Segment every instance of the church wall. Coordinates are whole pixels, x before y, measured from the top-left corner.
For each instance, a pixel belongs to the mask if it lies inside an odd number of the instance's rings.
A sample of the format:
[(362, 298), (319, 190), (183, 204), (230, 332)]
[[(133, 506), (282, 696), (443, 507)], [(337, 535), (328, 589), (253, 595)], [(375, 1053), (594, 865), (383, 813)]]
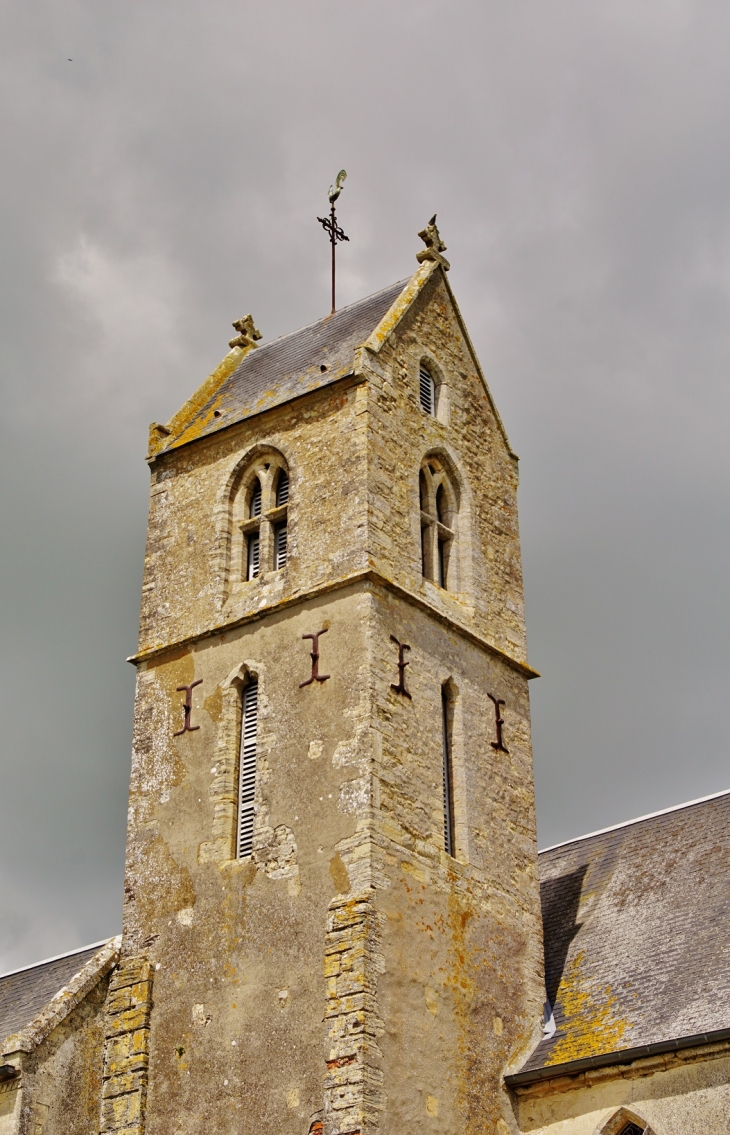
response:
[[(385, 1104), (383, 1130), (493, 1131), (498, 1120), (513, 1122), (502, 1080), (505, 1067), (534, 1045), (544, 999), (527, 681), (514, 669), (411, 605), (378, 590), (374, 595), (373, 666), (374, 723), (379, 735), (375, 768), (375, 840), (383, 970), (378, 980), (378, 1011), (384, 1023), (381, 1047)], [(448, 681), (454, 696), (453, 755), (456, 834), (456, 859), (444, 852), (442, 684)], [(406, 681), (411, 699), (392, 690), (397, 652), (389, 634), (411, 645)], [(504, 699), (504, 740), (508, 753), (495, 751), (494, 709), (488, 691)]]
[(11, 1100), (0, 1094), (0, 1135), (87, 1135), (98, 1131), (101, 1090), (104, 1005), (108, 983), (108, 977), (94, 987), (84, 999), (38, 1046), (33, 1052), (23, 1057), (20, 1090), (11, 1094), (15, 1097), (14, 1114), (8, 1115), (5, 1110)]
[[(180, 1134), (188, 1135), (205, 1116), (209, 1132), (224, 1132), (233, 1119), (247, 1132), (248, 1117), (300, 1133), (347, 1088), (362, 1129), (375, 1129), (384, 1106), (386, 1124), (452, 1118), (469, 1131), (502, 1114), (501, 1071), (527, 1049), (543, 1004), (527, 687), (520, 673), (410, 605), (369, 584), (337, 591), (146, 665), (139, 675), (125, 909), (125, 954), (147, 954), (155, 967), (150, 1042), (149, 1133), (165, 1130), (175, 1109), (184, 1113)], [(226, 678), (244, 663), (259, 676), (259, 743), (260, 797), (253, 861), (235, 861), (221, 850), (217, 818), (226, 717)], [(442, 820), (440, 690), (449, 677), (456, 691), (455, 747), (461, 864), (444, 856)], [(370, 971), (353, 993), (356, 965), (344, 977), (337, 955), (337, 903), (367, 894), (378, 943), (362, 946)], [(366, 1027), (374, 1036), (370, 1056), (352, 1055), (348, 996), (368, 1003)], [(331, 678), (299, 689), (310, 673), (309, 643), (300, 637), (329, 625), (320, 642), (320, 672)], [(182, 722), (180, 687), (200, 678), (191, 715), (199, 730), (173, 739)], [(406, 681), (413, 699), (395, 693), (397, 651), (390, 634), (411, 645)], [(503, 696), (507, 754), (494, 752), (494, 710), (486, 691)], [(360, 1113), (363, 1078), (377, 1081), (372, 1123)], [(329, 1130), (353, 1130), (333, 1120)]]
[(526, 1135), (599, 1135), (619, 1109), (623, 1107), (650, 1126), (652, 1135), (727, 1135), (730, 1112), (730, 1057), (724, 1045), (682, 1052), (654, 1058), (623, 1069), (609, 1068), (585, 1074), (575, 1087), (567, 1081), (552, 1088), (547, 1084), (515, 1097), (515, 1109), (521, 1131)]
[[(544, 995), (526, 675), (483, 645), (485, 639), (524, 659), (524, 633), (516, 510), (516, 469), (441, 285), (431, 284), (380, 356), (360, 351), (360, 375), (157, 459), (153, 471), (140, 646), (163, 651), (138, 667), (122, 953), (131, 967), (151, 965), (151, 1006), (137, 1007), (149, 1056), (146, 1132), (185, 1135), (274, 1130), (344, 1135), (417, 1124), (481, 1132), (500, 1122), (515, 1130), (500, 1078), (536, 1041)], [(241, 462), (268, 446), (282, 453), (290, 471), (289, 558), (286, 567), (235, 587), (223, 569), (232, 528), (224, 491)], [(437, 450), (460, 485), (458, 590), (446, 592), (421, 576), (418, 471), (426, 452)], [(240, 684), (250, 673), (259, 680), (257, 805), (252, 858), (234, 860)], [(448, 680), (454, 695), (456, 860), (443, 851), (441, 685)], [(418, 362), (426, 350), (448, 379), (448, 418), (426, 421), (417, 403)], [(108, 1105), (110, 1132), (145, 1105), (144, 1068), (128, 1098)], [(343, 586), (337, 580), (371, 568), (414, 593), (413, 603), (371, 579)], [(412, 700), (394, 691), (398, 654), (390, 634), (411, 646), (406, 673)], [(108, 1093), (117, 1093), (129, 1055), (122, 1042), (110, 1046)], [(321, 681), (299, 687), (311, 674), (308, 635), (320, 631)], [(495, 751), (495, 706), (487, 694), (502, 700), (508, 752)], [(190, 693), (192, 731), (183, 732), (183, 688), (199, 682)], [(211, 636), (210, 629), (236, 620), (240, 626)], [(459, 633), (444, 618), (472, 629), (473, 637)]]
[[(330, 903), (351, 886), (367, 886), (367, 863), (358, 876), (358, 832), (369, 812), (369, 791), (360, 735), (369, 718), (368, 651), (362, 607), (367, 598), (350, 589), (292, 608), (148, 665), (139, 672), (126, 885), (124, 954), (148, 956), (154, 966), (147, 1132), (168, 1135), (174, 1117), (176, 1134), (199, 1133), (203, 1122), (210, 1135), (266, 1129), (307, 1133), (313, 1115), (323, 1109), (326, 1047), (324, 950)], [(259, 679), (258, 811), (252, 860), (233, 860), (232, 830), (225, 854), (220, 843), (221, 779), (237, 739), (226, 719), (225, 678), (246, 661)], [(200, 729), (173, 739), (182, 722), (180, 685), (199, 679), (191, 721)], [(327, 681), (300, 688), (311, 672), (310, 643), (301, 636), (330, 625), (320, 641), (320, 673), (332, 675)], [(355, 862), (350, 880), (337, 847), (347, 845)]]
[(17, 1082), (8, 1082), (0, 1084), (0, 1135), (17, 1135), (21, 1109), (22, 1095)]
[[(459, 324), (445, 284), (437, 272), (428, 283), (378, 356), (362, 351), (364, 372), (369, 376), (369, 548), (377, 566), (440, 609), (479, 632), (512, 657), (527, 661), (517, 506), (518, 464), (510, 452)], [(457, 528), (458, 565), (447, 591), (422, 578), (418, 473), (427, 452), (445, 453), (453, 459), (455, 479), (460, 482), (461, 498)], [(419, 399), (419, 363), (424, 360), (439, 388), (437, 413), (432, 416), (423, 411)]]
[[(239, 618), (302, 591), (366, 567), (365, 536), (366, 435), (364, 417), (365, 388), (346, 380), (160, 457), (153, 467), (140, 629), (140, 650), (177, 641)], [(222, 493), (236, 466), (259, 447), (271, 446), (283, 454), (289, 466), (290, 486), (288, 557), (286, 568), (234, 586), (242, 575), (242, 563), (232, 564), (227, 583), (222, 579), (227, 534), (233, 523), (223, 519)]]

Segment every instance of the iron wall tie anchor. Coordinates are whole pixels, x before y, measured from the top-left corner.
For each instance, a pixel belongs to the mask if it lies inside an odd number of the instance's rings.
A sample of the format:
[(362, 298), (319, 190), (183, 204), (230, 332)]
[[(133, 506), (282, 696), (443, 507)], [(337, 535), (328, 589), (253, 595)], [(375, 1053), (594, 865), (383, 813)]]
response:
[(318, 670), (320, 654), (319, 651), (319, 639), (322, 634), (326, 633), (328, 628), (324, 628), (319, 632), (312, 634), (306, 634), (302, 636), (303, 640), (312, 640), (312, 649), (310, 655), (312, 662), (312, 670), (310, 678), (300, 684), (299, 689), (310, 685), (314, 682), (323, 682), (329, 679), (331, 675), (320, 675)]
[(405, 682), (405, 669), (410, 663), (404, 660), (404, 652), (412, 650), (410, 646), (399, 641), (392, 633), (390, 636), (391, 641), (398, 646), (398, 684), (391, 683), (391, 689), (400, 694), (412, 700), (411, 694), (406, 687)]
[(495, 711), (495, 721), (497, 740), (490, 743), (492, 748), (496, 751), (500, 751), (509, 754), (509, 751), (504, 744), (503, 739), (502, 728), (505, 723), (500, 711), (500, 707), (505, 705), (504, 699), (500, 699), (488, 692), (488, 696), (494, 705)]
[(177, 687), (177, 692), (185, 692), (186, 696), (183, 707), (184, 713), (184, 721), (183, 728), (172, 735), (175, 737), (179, 736), (186, 732), (199, 730), (200, 726), (193, 726), (190, 724), (192, 707), (192, 690), (197, 686), (201, 684), (203, 680), (199, 679), (187, 686)]

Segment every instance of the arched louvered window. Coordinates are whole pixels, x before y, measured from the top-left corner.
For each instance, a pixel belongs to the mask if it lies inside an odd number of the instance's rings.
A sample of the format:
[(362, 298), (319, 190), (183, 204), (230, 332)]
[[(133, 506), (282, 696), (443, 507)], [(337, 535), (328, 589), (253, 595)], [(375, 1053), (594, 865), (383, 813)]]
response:
[(246, 471), (241, 480), (241, 489), (234, 501), (234, 561), (242, 565), (237, 580), (252, 581), (261, 574), (285, 568), (288, 556), (288, 518), (290, 499), (290, 477), (281, 455), (268, 451)]
[(422, 364), (419, 370), (419, 381), (420, 403), (425, 412), (433, 416), (436, 412), (436, 389), (433, 377), (428, 369)]
[(238, 819), (237, 830), (237, 858), (244, 858), (251, 855), (253, 842), (254, 805), (256, 776), (257, 727), (258, 711), (258, 683), (254, 681), (243, 688), (242, 695), (241, 733), (239, 757)]
[(421, 553), (422, 573), (424, 578), (432, 580), (445, 589), (456, 589), (454, 549), (456, 534), (457, 497), (455, 488), (440, 457), (432, 456), (425, 461), (419, 473), (419, 487), (421, 530)]
[(619, 1135), (644, 1135), (644, 1128), (640, 1127), (635, 1122), (629, 1122), (626, 1126), (621, 1129)]

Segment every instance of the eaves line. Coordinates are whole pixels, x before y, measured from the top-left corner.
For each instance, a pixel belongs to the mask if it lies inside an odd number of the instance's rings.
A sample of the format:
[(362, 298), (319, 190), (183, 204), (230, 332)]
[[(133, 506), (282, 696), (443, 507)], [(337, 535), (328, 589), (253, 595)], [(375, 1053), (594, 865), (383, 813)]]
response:
[(348, 387), (362, 385), (368, 381), (367, 376), (349, 370), (346, 374), (336, 377), (325, 383), (304, 391), (284, 400), (251, 412), (251, 413), (228, 424), (223, 425), (208, 433), (201, 434), (179, 443), (175, 443), (145, 458), (146, 463), (151, 467), (159, 460), (168, 455), (177, 453), (189, 446), (211, 440), (255, 418), (271, 413), (284, 407), (292, 405), (346, 383)]
[(363, 582), (370, 582), (389, 591), (410, 604), (426, 612), (442, 624), (501, 660), (528, 679), (539, 677), (539, 673), (523, 662), (511, 656), (482, 636), (462, 624), (421, 597), (374, 569), (369, 569), (345, 576), (287, 597), (265, 608), (198, 633), (189, 635), (169, 643), (138, 652), (127, 659), (131, 664), (139, 665), (198, 642), (225, 634), (312, 599)]
[(506, 1075), (504, 1079), (507, 1087), (518, 1088), (557, 1078), (574, 1075), (590, 1070), (616, 1065), (630, 1064), (640, 1059), (723, 1042), (730, 1041), (730, 1027), (693, 1035), (579, 1059), (563, 1063)]

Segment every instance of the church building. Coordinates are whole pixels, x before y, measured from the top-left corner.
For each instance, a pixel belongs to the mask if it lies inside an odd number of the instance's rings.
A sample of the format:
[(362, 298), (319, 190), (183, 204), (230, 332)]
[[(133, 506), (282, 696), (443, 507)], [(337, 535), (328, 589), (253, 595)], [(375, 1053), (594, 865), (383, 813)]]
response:
[(290, 335), (265, 343), (250, 315), (233, 325), (237, 333), (220, 365), (169, 423), (149, 429), (151, 492), (139, 639), (122, 935), (0, 977), (0, 1135), (711, 1135), (730, 1132), (730, 794), (721, 794), (537, 852), (530, 730), (529, 681), (517, 512), (518, 465), (449, 284), (445, 247), (433, 220), (425, 229), (414, 275)]

